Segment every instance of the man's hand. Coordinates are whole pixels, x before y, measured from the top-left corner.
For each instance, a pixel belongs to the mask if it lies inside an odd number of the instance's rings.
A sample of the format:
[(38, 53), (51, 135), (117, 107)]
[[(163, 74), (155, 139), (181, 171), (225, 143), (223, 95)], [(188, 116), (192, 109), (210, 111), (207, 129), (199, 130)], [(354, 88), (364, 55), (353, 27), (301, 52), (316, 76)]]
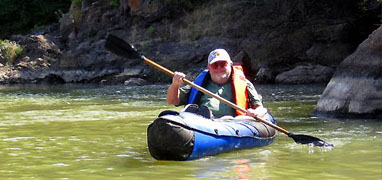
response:
[(247, 109), (247, 113), (245, 115), (252, 117), (257, 117), (262, 118), (266, 115), (267, 111), (267, 109), (262, 106), (258, 106), (254, 109)]
[(180, 72), (174, 72), (174, 75), (172, 80), (172, 84), (178, 87), (182, 84), (183, 84), (183, 79), (184, 79), (186, 75), (184, 73)]

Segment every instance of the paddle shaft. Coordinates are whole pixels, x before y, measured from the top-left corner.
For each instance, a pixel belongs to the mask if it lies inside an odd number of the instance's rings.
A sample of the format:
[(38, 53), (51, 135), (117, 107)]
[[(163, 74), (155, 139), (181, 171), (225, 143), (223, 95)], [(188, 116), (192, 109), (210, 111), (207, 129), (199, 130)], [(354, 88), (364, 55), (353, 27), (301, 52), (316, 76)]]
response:
[[(239, 110), (245, 113), (247, 112), (247, 110), (221, 97), (194, 83), (186, 79), (183, 79), (184, 82), (189, 85), (197, 89), (203, 93), (204, 93), (217, 99), (223, 103), (228, 105), (233, 108), (237, 110)], [(145, 62), (155, 68), (165, 73), (170, 76), (174, 76), (174, 72), (173, 72), (162, 66), (149, 59), (142, 55), (141, 57), (144, 61)], [(264, 120), (258, 117), (253, 117), (257, 120), (272, 127), (272, 128), (276, 129), (281, 132), (287, 135), (291, 134), (290, 133), (290, 132), (266, 120)]]

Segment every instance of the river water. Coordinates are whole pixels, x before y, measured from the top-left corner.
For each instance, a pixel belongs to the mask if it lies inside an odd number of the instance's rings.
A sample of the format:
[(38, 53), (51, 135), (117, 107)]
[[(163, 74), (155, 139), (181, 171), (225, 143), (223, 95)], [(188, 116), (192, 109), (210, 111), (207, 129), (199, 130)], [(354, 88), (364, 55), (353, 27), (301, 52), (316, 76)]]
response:
[(165, 103), (165, 95), (168, 85), (155, 85), (136, 87), (90, 85), (67, 85), (30, 85), (0, 86), (0, 179), (138, 179), (258, 179), (262, 180), (275, 179), (307, 179), (311, 180), (334, 179), (342, 180), (355, 179), (382, 179), (382, 121), (363, 119), (333, 119), (312, 117), (312, 112), (321, 92), (325, 89), (325, 85), (260, 85), (257, 89), (280, 126), (295, 133), (315, 136), (334, 144), (333, 148), (312, 147), (295, 143), (292, 139), (281, 133), (271, 145), (265, 147), (236, 151), (191, 161), (178, 162), (174, 161), (157, 161), (150, 156), (147, 146), (146, 129), (161, 111), (169, 109), (181, 110)]

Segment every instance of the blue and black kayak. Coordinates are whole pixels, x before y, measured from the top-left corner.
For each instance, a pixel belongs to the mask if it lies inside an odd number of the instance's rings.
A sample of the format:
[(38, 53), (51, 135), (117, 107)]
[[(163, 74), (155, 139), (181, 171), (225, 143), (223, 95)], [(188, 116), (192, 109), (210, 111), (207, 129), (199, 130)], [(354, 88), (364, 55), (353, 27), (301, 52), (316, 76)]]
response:
[[(243, 149), (265, 146), (272, 143), (277, 134), (275, 129), (260, 122), (256, 122), (253, 118), (246, 116), (241, 116), (217, 119), (211, 119), (196, 113), (184, 111), (180, 112), (172, 111), (164, 111), (149, 125), (147, 131), (148, 145), (150, 153), (155, 159), (162, 160), (176, 160), (180, 161), (197, 159), (202, 157), (215, 155), (226, 152)], [(276, 124), (276, 122), (269, 113), (264, 119)]]

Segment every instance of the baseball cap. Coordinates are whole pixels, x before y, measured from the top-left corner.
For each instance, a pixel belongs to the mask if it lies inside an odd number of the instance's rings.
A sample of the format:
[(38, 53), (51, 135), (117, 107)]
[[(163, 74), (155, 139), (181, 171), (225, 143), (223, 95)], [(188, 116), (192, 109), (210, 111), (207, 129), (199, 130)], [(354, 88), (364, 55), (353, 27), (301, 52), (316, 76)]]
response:
[(218, 61), (226, 61), (230, 63), (232, 63), (231, 59), (229, 55), (226, 50), (222, 49), (217, 49), (213, 50), (209, 55), (208, 58), (208, 64), (212, 64)]

